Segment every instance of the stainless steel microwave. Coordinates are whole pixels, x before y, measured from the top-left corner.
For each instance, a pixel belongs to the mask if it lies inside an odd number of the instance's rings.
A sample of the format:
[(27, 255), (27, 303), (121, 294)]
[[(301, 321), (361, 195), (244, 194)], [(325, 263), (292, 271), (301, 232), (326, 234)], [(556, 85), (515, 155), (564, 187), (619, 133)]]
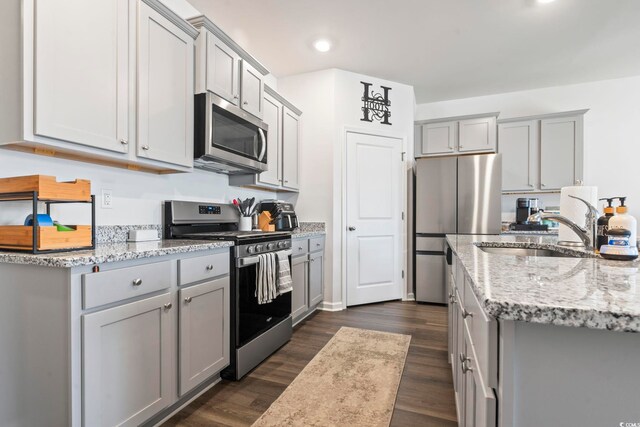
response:
[(267, 170), (267, 159), (268, 125), (247, 112), (212, 93), (208, 92), (195, 95), (194, 145), (195, 167), (227, 174), (238, 174), (259, 173)]

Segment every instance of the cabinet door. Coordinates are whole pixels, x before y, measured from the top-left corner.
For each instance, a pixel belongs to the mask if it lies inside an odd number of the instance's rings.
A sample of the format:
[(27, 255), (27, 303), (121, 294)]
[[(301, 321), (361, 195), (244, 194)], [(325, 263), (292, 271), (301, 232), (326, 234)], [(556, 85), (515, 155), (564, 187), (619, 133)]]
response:
[(478, 363), (472, 342), (467, 334), (465, 340), (465, 355), (468, 359), (464, 365), (463, 372), (465, 388), (464, 399), (464, 424), (459, 424), (474, 427), (496, 427), (497, 403), (494, 392), (492, 388), (487, 387), (481, 372), (478, 368)]
[(207, 53), (206, 74), (206, 86), (208, 90), (216, 94), (222, 98), (235, 105), (239, 105), (239, 99), (240, 57), (229, 47), (223, 42), (212, 34), (207, 32), (207, 44), (206, 49)]
[(458, 148), (459, 152), (471, 152), (480, 151), (495, 152), (496, 146), (496, 117), (487, 117), (481, 118), (465, 120), (461, 120), (459, 123)]
[(566, 186), (571, 186), (582, 180), (583, 166), (582, 116), (545, 119), (541, 119), (541, 128), (540, 142), (541, 146), (540, 171), (540, 184), (542, 190), (556, 190)]
[(229, 364), (230, 303), (229, 286), (229, 276), (183, 289), (179, 291), (180, 314), (179, 323), (180, 361), (180, 396), (185, 394), (206, 379), (219, 372)]
[(282, 145), (283, 153), (283, 187), (290, 189), (299, 189), (299, 152), (300, 130), (300, 117), (284, 106), (283, 111), (283, 141)]
[(138, 87), (138, 139), (137, 154), (141, 157), (186, 166), (193, 166), (193, 67), (194, 41), (190, 36), (143, 2), (139, 3)]
[(253, 67), (245, 61), (241, 61), (241, 104), (241, 108), (251, 114), (259, 118), (263, 117), (264, 88), (263, 83), (263, 76)]
[(422, 126), (422, 142), (420, 154), (424, 155), (454, 153), (455, 149), (455, 145), (457, 136), (457, 122), (453, 121), (452, 122), (430, 123)]
[(281, 167), (282, 161), (282, 137), (281, 133), (282, 115), (282, 104), (268, 94), (264, 94), (263, 121), (268, 125), (267, 142), (267, 160), (268, 170), (258, 175), (258, 182), (272, 186), (280, 186), (282, 173)]
[(324, 267), (323, 256), (323, 252), (317, 252), (309, 255), (309, 306), (314, 307), (323, 300)]
[(118, 152), (128, 152), (128, 113), (129, 63), (128, 0), (35, 0), (34, 5), (34, 134)]
[(466, 389), (465, 376), (462, 367), (462, 359), (466, 356), (465, 339), (465, 333), (464, 320), (462, 316), (463, 301), (458, 291), (456, 294), (456, 349), (456, 353), (454, 357), (456, 368), (456, 392), (457, 402), (456, 406), (458, 413), (459, 426), (465, 426), (465, 387)]
[(535, 187), (535, 179), (534, 174), (536, 169), (534, 162), (536, 155), (538, 128), (538, 121), (532, 121), (505, 123), (498, 126), (498, 150), (502, 155), (502, 167), (503, 171), (502, 180), (502, 191), (532, 191)]
[(175, 375), (175, 346), (172, 337), (176, 330), (172, 326), (172, 296), (169, 293), (82, 316), (83, 338), (83, 426), (139, 425), (171, 403), (173, 393), (171, 380)]
[(296, 257), (292, 258), (291, 266), (292, 282), (292, 319), (294, 323), (307, 313), (309, 307), (308, 302), (308, 271), (307, 267), (308, 261), (307, 255)]

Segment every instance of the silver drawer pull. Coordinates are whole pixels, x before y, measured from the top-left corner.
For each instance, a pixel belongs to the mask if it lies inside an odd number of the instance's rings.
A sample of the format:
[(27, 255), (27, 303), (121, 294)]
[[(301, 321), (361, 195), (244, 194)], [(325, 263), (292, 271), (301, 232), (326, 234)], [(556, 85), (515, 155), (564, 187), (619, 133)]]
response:
[(467, 358), (466, 360), (462, 362), (461, 367), (462, 373), (467, 374), (465, 373), (472, 372), (473, 372), (473, 369), (471, 367), (467, 366), (467, 362), (468, 362), (472, 359)]
[(473, 313), (469, 312), (465, 309), (463, 307), (463, 309), (461, 313), (462, 316), (465, 320), (468, 317), (473, 317)]
[(303, 250), (303, 247), (298, 247), (298, 250), (301, 251)]
[(318, 247), (322, 245), (320, 243), (316, 243), (317, 248)]
[(132, 284), (134, 285), (132, 286), (140, 286), (142, 283), (142, 279), (140, 278), (136, 278), (138, 279), (133, 280)]
[(166, 310), (170, 310), (172, 307), (172, 303), (168, 303), (164, 305), (164, 309)]
[(141, 148), (146, 151), (150, 149), (149, 145), (143, 145)]
[(206, 270), (211, 271), (214, 269), (214, 266), (210, 264), (206, 266)]
[(192, 301), (192, 297), (188, 297), (184, 299), (185, 303), (190, 303)]
[(124, 139), (121, 139), (120, 142), (122, 145), (128, 145), (128, 141)]

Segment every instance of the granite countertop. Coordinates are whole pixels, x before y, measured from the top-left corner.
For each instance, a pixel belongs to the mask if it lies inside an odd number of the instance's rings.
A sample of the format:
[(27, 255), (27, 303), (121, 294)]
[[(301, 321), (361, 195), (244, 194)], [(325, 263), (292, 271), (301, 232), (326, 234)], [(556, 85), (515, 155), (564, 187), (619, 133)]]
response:
[(558, 229), (550, 229), (545, 231), (539, 230), (505, 230), (500, 234), (507, 235), (530, 235), (551, 236), (558, 236)]
[(50, 267), (66, 268), (154, 257), (173, 254), (186, 253), (233, 246), (233, 242), (221, 241), (177, 240), (162, 240), (147, 242), (129, 243), (123, 242), (119, 243), (97, 244), (95, 250), (74, 251), (46, 254), (35, 254), (12, 252), (0, 252), (0, 263), (29, 264)]
[(292, 231), (292, 238), (302, 238), (318, 236), (326, 234), (325, 229), (325, 222), (300, 222), (299, 227)]
[[(606, 260), (580, 249), (563, 249), (557, 246), (557, 237), (512, 235), (490, 236), (448, 235), (447, 239), (452, 249), (457, 255), (471, 280), (473, 289), (488, 315), (500, 320), (509, 320), (620, 331), (640, 332), (640, 260), (622, 262)], [(563, 250), (568, 253), (577, 252), (586, 258), (529, 257), (486, 253), (474, 244), (481, 242), (489, 246), (508, 246)]]

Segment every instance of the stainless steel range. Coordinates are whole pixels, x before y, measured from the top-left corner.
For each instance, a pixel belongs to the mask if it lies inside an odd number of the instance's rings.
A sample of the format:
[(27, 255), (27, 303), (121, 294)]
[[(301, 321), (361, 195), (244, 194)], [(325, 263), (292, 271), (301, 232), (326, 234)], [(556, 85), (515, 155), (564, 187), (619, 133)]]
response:
[(269, 252), (288, 251), (289, 261), (291, 256), (291, 236), (289, 232), (238, 231), (239, 214), (233, 205), (177, 201), (166, 201), (165, 206), (165, 238), (182, 239), (234, 241), (235, 245), (231, 249), (231, 331), (230, 335), (231, 363), (221, 374), (226, 379), (237, 380), (241, 378), (289, 340), (292, 334), (291, 303), (291, 292), (279, 296), (269, 303), (259, 304), (255, 293), (258, 255)]

